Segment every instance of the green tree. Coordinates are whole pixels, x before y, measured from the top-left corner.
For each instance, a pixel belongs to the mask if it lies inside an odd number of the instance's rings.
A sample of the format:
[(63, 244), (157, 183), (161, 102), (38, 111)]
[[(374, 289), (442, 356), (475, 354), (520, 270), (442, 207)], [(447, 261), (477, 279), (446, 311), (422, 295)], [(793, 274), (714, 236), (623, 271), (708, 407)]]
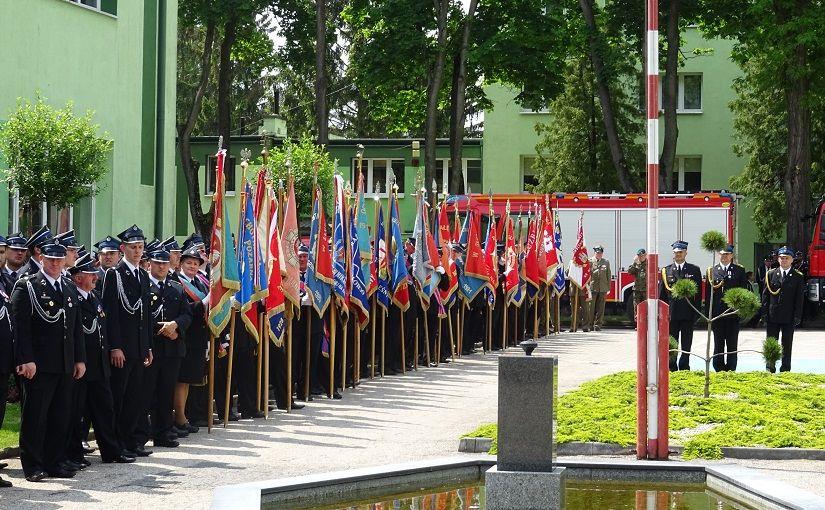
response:
[(709, 35), (729, 38), (736, 41), (732, 55), (733, 59), (742, 66), (758, 58), (764, 67), (764, 72), (753, 74), (752, 79), (767, 80), (776, 84), (779, 92), (769, 100), (783, 103), (786, 114), (787, 138), (787, 156), (781, 176), (787, 216), (786, 237), (788, 243), (798, 248), (806, 244), (807, 233), (803, 218), (809, 214), (812, 204), (811, 195), (813, 120), (814, 105), (822, 101), (822, 92), (825, 80), (825, 9), (820, 0), (704, 0), (700, 21), (702, 29)]
[[(746, 196), (747, 203), (753, 208), (752, 216), (761, 242), (781, 237), (788, 217), (784, 185), (786, 165), (788, 158), (788, 124), (786, 103), (775, 99), (782, 96), (782, 85), (771, 78), (776, 72), (768, 68), (763, 58), (756, 58), (742, 65), (743, 76), (737, 79), (733, 86), (738, 97), (729, 104), (733, 115), (735, 139), (733, 150), (737, 156), (744, 158), (745, 164), (742, 172), (731, 177), (731, 188)], [(811, 155), (811, 188), (813, 196), (825, 194), (825, 113), (825, 100), (814, 97), (812, 102)]]
[(285, 140), (282, 145), (274, 148), (270, 151), (269, 164), (273, 171), (273, 177), (276, 182), (286, 184), (289, 174), (293, 175), (299, 218), (307, 218), (311, 216), (313, 201), (313, 184), (316, 180), (322, 191), (325, 209), (331, 214), (334, 196), (333, 187), (334, 163), (325, 147), (317, 144), (307, 135), (296, 141)]
[(106, 133), (98, 135), (99, 126), (93, 123), (93, 111), (88, 111), (82, 116), (75, 116), (72, 101), (63, 109), (51, 107), (39, 94), (34, 102), (19, 98), (17, 109), (11, 112), (5, 124), (0, 127), (0, 152), (5, 156), (8, 166), (5, 177), (10, 186), (19, 190), (20, 197), (27, 203), (32, 204), (44, 201), (58, 208), (64, 208), (78, 203), (81, 199), (96, 195), (100, 189), (96, 185), (107, 171), (105, 163), (113, 144)]

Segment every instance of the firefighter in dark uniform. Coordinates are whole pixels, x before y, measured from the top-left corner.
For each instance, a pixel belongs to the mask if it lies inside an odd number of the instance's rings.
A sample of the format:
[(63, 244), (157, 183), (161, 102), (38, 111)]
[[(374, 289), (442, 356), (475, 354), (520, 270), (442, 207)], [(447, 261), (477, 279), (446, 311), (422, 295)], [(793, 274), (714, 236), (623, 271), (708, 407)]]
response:
[(53, 238), (53, 237), (48, 227), (44, 225), (29, 237), (25, 245), (29, 253), (29, 260), (27, 264), (22, 267), (19, 273), (19, 277), (38, 273), (41, 269), (42, 259), (41, 247)]
[(79, 307), (79, 295), (74, 285), (61, 278), (66, 248), (56, 242), (42, 244), (38, 250), (42, 258), (43, 269), (33, 274), (20, 278), (15, 285), (11, 298), (15, 341), (16, 370), (22, 379), (24, 388), (21, 413), (20, 448), (21, 462), (26, 479), (33, 482), (40, 481), (47, 477), (65, 478), (73, 477), (75, 472), (61, 463), (64, 458), (70, 430), (71, 394), (74, 380), (83, 377), (85, 370), (85, 345)]
[[(693, 329), (698, 317), (697, 311), (701, 305), (701, 288), (702, 278), (701, 269), (697, 266), (686, 262), (688, 242), (682, 241), (676, 241), (671, 245), (673, 249), (673, 263), (662, 268), (659, 289), (660, 298), (669, 304), (669, 313), (670, 317), (669, 334), (675, 338), (680, 344), (682, 352), (678, 358), (678, 363), (671, 358), (670, 371), (683, 370), (689, 370), (690, 353), (693, 336)], [(697, 287), (697, 292), (689, 304), (686, 299), (672, 299), (670, 291), (675, 283), (682, 279), (689, 279), (695, 282)]]
[[(720, 251), (720, 263), (707, 269), (706, 277), (713, 289), (712, 315), (719, 318), (728, 308), (723, 299), (726, 292), (731, 289), (738, 288), (748, 289), (748, 280), (744, 267), (733, 262), (734, 245), (729, 244)], [(714, 355), (712, 363), (715, 371), (735, 371), (737, 363), (737, 355), (734, 351), (738, 350), (738, 338), (740, 327), (739, 316), (735, 315), (715, 319), (712, 324), (714, 340)], [(732, 353), (725, 356), (725, 352)]]
[[(10, 298), (3, 285), (0, 285), (0, 427), (2, 427), (5, 415), (6, 399), (8, 392), (8, 383), (10, 376), (14, 369), (14, 351), (13, 332), (11, 320), (11, 309)], [(11, 486), (11, 482), (6, 481), (0, 477), (0, 487), (7, 487)], [(0, 469), (5, 467), (4, 463), (0, 463)]]
[(176, 447), (180, 444), (175, 439), (188, 435), (188, 430), (173, 430), (173, 415), (175, 386), (178, 380), (181, 362), (186, 353), (185, 333), (192, 321), (192, 314), (181, 284), (169, 278), (170, 254), (160, 246), (149, 254), (150, 264), (150, 284), (149, 295), (151, 326), (153, 334), (152, 345), (153, 361), (147, 370), (144, 391), (144, 413), (151, 410), (151, 437), (155, 447)]
[(633, 298), (634, 321), (637, 316), (638, 305), (642, 302), (647, 299), (647, 267), (646, 250), (642, 248), (637, 250), (637, 254), (633, 262), (628, 269), (628, 273), (634, 276)]
[(72, 421), (72, 433), (68, 449), (69, 460), (76, 463), (90, 464), (83, 458), (84, 450), (83, 443), (88, 433), (88, 427), (79, 419), (85, 415), (94, 427), (96, 440), (104, 463), (132, 463), (136, 458), (123, 455), (115, 429), (115, 418), (112, 394), (109, 380), (111, 372), (108, 345), (105, 326), (106, 316), (99, 296), (95, 288), (98, 274), (95, 262), (90, 253), (84, 253), (68, 271), (79, 293), (79, 302), (86, 353), (86, 374), (76, 383), (78, 395), (76, 414)]
[(10, 295), (14, 285), (24, 269), (26, 262), (28, 240), (19, 233), (9, 236), (6, 240), (7, 247), (6, 250), (5, 265), (0, 267), (0, 282), (4, 287), (6, 294)]
[(126, 454), (134, 453), (138, 456), (146, 456), (152, 453), (134, 442), (134, 431), (144, 407), (144, 382), (146, 369), (152, 362), (149, 299), (149, 274), (138, 267), (143, 253), (145, 238), (141, 229), (133, 225), (118, 235), (121, 241), (120, 249), (124, 255), (121, 261), (113, 268), (108, 269), (104, 279), (102, 299), (107, 316), (106, 323), (112, 366), (111, 382), (118, 435)]
[[(794, 329), (801, 323), (804, 301), (805, 282), (803, 274), (792, 268), (794, 253), (789, 247), (781, 247), (778, 252), (779, 267), (772, 269), (766, 273), (765, 286), (762, 296), (762, 304), (761, 313), (767, 325), (766, 332), (768, 337), (774, 337), (781, 340), (782, 350), (782, 358), (780, 371), (791, 371), (791, 358)], [(769, 371), (774, 372), (776, 367), (768, 366)]]
[(107, 236), (93, 245), (97, 250), (96, 255), (98, 263), (97, 269), (98, 277), (96, 289), (100, 296), (102, 293), (104, 280), (106, 271), (110, 268), (114, 267), (119, 263), (121, 258), (120, 245), (120, 241), (111, 236)]

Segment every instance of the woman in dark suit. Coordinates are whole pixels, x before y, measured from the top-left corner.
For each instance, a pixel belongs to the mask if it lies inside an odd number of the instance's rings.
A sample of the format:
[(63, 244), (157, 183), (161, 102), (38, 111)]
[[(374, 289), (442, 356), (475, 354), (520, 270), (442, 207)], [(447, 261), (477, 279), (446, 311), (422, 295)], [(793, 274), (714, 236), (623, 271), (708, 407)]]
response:
[(197, 247), (191, 246), (181, 254), (178, 278), (183, 288), (193, 316), (185, 337), (186, 345), (186, 354), (181, 364), (174, 397), (175, 417), (175, 429), (192, 433), (197, 432), (198, 428), (190, 423), (186, 415), (186, 404), (189, 394), (189, 385), (203, 385), (209, 336), (206, 321), (206, 314), (208, 299), (208, 289), (197, 276), (200, 267), (203, 262), (203, 258)]

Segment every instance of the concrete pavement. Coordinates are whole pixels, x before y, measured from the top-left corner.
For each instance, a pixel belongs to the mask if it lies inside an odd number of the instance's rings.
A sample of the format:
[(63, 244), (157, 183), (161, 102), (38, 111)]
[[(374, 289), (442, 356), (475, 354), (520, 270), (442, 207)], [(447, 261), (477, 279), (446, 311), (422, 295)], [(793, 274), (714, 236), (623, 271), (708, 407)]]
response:
[[(15, 483), (13, 488), (0, 490), (0, 508), (74, 508), (208, 508), (214, 486), (258, 480), (455, 455), (459, 436), (481, 424), (496, 421), (496, 355), (485, 356), (480, 353), (440, 367), (362, 383), (358, 389), (345, 391), (343, 401), (317, 399), (294, 413), (273, 412), (269, 420), (241, 421), (207, 435), (205, 430), (182, 440), (181, 447), (174, 449), (154, 449), (155, 454), (130, 465), (101, 465), (97, 454), (90, 455), (93, 465), (70, 480), (49, 480), (44, 483), (27, 483), (16, 459), (1, 473)], [(560, 392), (568, 391), (589, 380), (618, 371), (635, 369), (635, 332), (628, 330), (608, 330), (597, 333), (567, 333), (542, 340), (539, 351), (558, 354)], [(816, 482), (825, 472), (825, 462), (801, 461), (778, 462), (736, 461), (824, 496), (825, 488)], [(793, 357), (825, 371), (825, 343), (822, 332), (797, 332)], [(743, 331), (740, 348), (758, 348), (764, 335), (761, 331)], [(704, 350), (703, 333), (697, 330), (693, 349), (697, 352)]]

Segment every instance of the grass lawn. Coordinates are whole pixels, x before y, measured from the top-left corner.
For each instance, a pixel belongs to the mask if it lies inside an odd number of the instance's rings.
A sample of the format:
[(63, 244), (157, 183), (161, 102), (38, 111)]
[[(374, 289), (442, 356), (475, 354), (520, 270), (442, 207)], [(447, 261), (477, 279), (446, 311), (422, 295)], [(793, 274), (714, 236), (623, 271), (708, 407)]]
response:
[[(727, 372), (711, 374), (711, 398), (703, 398), (704, 374), (698, 371), (681, 371), (670, 374), (670, 444), (685, 446), (683, 458), (722, 458), (721, 446), (747, 446), (825, 448), (825, 375), (791, 373), (771, 374), (764, 372)], [(598, 442), (615, 443), (625, 446), (635, 445), (636, 409), (636, 372), (622, 372), (587, 382), (574, 391), (560, 397), (558, 413), (558, 442)], [(490, 453), (495, 453), (496, 424), (486, 424), (469, 433), (465, 437), (487, 437), (495, 440)]]
[(16, 403), (14, 404), (6, 404), (6, 409), (4, 421), (2, 428), (0, 431), (0, 450), (8, 447), (17, 446), (20, 426), (20, 405)]

